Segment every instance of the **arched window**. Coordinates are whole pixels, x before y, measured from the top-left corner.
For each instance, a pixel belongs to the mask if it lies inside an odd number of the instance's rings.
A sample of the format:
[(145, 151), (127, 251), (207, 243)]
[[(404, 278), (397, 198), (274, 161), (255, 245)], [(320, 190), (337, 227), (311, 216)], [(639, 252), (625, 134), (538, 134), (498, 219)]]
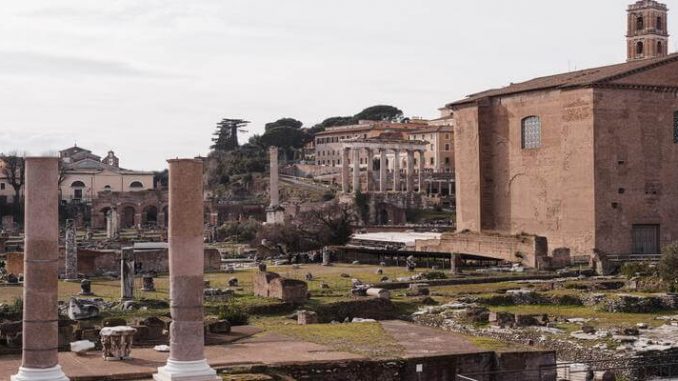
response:
[(657, 54), (661, 55), (662, 53), (663, 55), (663, 45), (661, 41), (660, 40), (657, 44)]
[(105, 190), (103, 191), (110, 192), (112, 189), (113, 188), (109, 185), (105, 185), (103, 189)]
[(84, 182), (77, 180), (78, 181), (74, 181), (71, 185), (72, 188), (84, 188), (85, 186)]
[(130, 183), (130, 188), (142, 188), (144, 187), (142, 182), (138, 181), (132, 181), (134, 182)]
[(656, 29), (660, 31), (663, 29), (663, 24), (662, 19), (661, 17), (657, 17), (656, 22)]
[(541, 147), (541, 124), (539, 116), (530, 116), (523, 119), (521, 123), (521, 147), (524, 149), (535, 149)]
[(636, 20), (636, 28), (639, 32), (640, 31), (644, 29), (644, 20), (642, 16), (638, 16)]
[(636, 55), (641, 56), (639, 55), (643, 55), (644, 47), (643, 42), (639, 41), (636, 44)]

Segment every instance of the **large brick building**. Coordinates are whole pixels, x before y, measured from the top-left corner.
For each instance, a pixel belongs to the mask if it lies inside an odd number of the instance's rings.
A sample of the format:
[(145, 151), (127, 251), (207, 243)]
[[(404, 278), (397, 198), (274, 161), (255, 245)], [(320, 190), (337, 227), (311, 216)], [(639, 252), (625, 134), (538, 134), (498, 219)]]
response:
[[(533, 235), (547, 238), (548, 252), (569, 250), (572, 255), (615, 254), (657, 254), (666, 243), (678, 240), (678, 133), (678, 54), (665, 54), (666, 40), (657, 41), (656, 36), (665, 36), (666, 8), (661, 4), (646, 0), (629, 7), (629, 45), (635, 45), (641, 38), (645, 50), (630, 50), (627, 63), (549, 76), (479, 93), (446, 105), (443, 114), (453, 114), (454, 123), (454, 146), (456, 158), (457, 235), (472, 233), (475, 240), (498, 242), (500, 237)], [(443, 238), (440, 251), (461, 252), (453, 234)], [(636, 18), (644, 16), (648, 33), (636, 30), (641, 24)], [(461, 237), (466, 248), (470, 237)], [(505, 259), (517, 260), (511, 255)]]

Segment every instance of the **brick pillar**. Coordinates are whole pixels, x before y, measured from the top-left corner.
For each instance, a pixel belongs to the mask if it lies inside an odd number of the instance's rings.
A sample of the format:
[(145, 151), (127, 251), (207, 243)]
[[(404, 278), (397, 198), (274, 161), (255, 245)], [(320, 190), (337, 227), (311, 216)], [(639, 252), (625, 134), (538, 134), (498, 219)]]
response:
[(222, 379), (216, 376), (216, 371), (207, 364), (204, 353), (203, 293), (204, 283), (203, 212), (203, 164), (201, 160), (187, 159), (169, 160), (169, 227), (168, 231), (170, 282), (170, 305), (172, 320), (170, 328), (170, 354), (166, 365), (158, 369), (158, 373), (153, 376), (155, 381), (217, 381)]
[(58, 364), (58, 319), (57, 304), (58, 268), (58, 158), (46, 157), (42, 158), (32, 157), (26, 158), (25, 183), (25, 235), (23, 309), (23, 334), (22, 363), (17, 374), (10, 377), (12, 381), (69, 381)]
[(380, 192), (387, 192), (388, 188), (388, 183), (387, 185), (388, 177), (388, 173), (386, 151), (385, 149), (380, 149), (380, 181), (379, 188)]
[(414, 191), (414, 151), (410, 149), (406, 150), (407, 157), (406, 184), (406, 190), (408, 193)]
[(342, 148), (342, 193), (350, 193), (349, 184), (349, 148)]
[(353, 192), (356, 193), (360, 190), (360, 149), (358, 148), (354, 148), (353, 151)]
[(399, 150), (395, 148), (394, 153), (394, 161), (393, 165), (394, 171), (394, 192), (399, 192), (401, 191), (400, 184), (400, 161)]
[(270, 170), (270, 186), (269, 190), (270, 196), (270, 206), (274, 207), (279, 205), (279, 175), (278, 152), (278, 148), (273, 146), (269, 148)]

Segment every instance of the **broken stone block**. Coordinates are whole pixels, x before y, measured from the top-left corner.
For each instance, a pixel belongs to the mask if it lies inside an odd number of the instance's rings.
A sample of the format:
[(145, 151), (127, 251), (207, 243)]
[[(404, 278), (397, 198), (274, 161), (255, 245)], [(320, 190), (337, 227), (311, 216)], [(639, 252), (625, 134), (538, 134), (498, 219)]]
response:
[(221, 319), (223, 320), (208, 321), (207, 324), (207, 329), (210, 333), (221, 334), (229, 334), (231, 331), (231, 325), (229, 321), (225, 320)]
[(88, 340), (78, 340), (80, 341), (71, 342), (70, 345), (70, 350), (78, 355), (81, 355), (95, 348), (95, 343)]
[(254, 294), (259, 296), (275, 298), (288, 302), (295, 303), (302, 303), (306, 301), (308, 297), (308, 286), (306, 282), (300, 280), (284, 278), (277, 273), (269, 272), (260, 272), (254, 275), (253, 282)]
[(368, 288), (366, 291), (366, 295), (369, 296), (373, 296), (384, 299), (390, 299), (390, 291), (386, 289), (380, 288)]
[(583, 332), (587, 334), (595, 334), (596, 332), (595, 328), (593, 326), (589, 325), (583, 325), (582, 328), (582, 332)]
[(228, 286), (231, 287), (237, 287), (238, 285), (238, 279), (235, 277), (230, 277), (228, 281)]
[(381, 275), (383, 274), (383, 270), (382, 268), (378, 268), (375, 272), (377, 275)]
[(22, 321), (17, 321), (13, 322), (6, 322), (0, 324), (0, 339), (2, 339), (8, 347), (17, 347), (21, 346), (22, 330)]
[(497, 311), (499, 312), (490, 312), (489, 317), (489, 322), (497, 326), (502, 327), (513, 327), (516, 322), (516, 318), (514, 314), (509, 312)]
[(464, 313), (464, 317), (466, 321), (473, 323), (487, 323), (489, 319), (489, 310), (484, 307), (467, 307)]
[(81, 290), (78, 295), (89, 296), (93, 295), (93, 294), (91, 290), (91, 281), (88, 279), (84, 279), (80, 282), (80, 286)]
[(121, 318), (105, 318), (102, 322), (103, 327), (124, 326), (128, 324), (127, 323), (125, 319)]
[(536, 326), (540, 325), (536, 315), (522, 314), (517, 314), (515, 317), (515, 322), (517, 326), (521, 327), (532, 326)]
[(351, 276), (349, 274), (345, 273), (341, 273), (340, 276), (340, 277), (345, 278), (350, 278)]
[(317, 313), (313, 311), (301, 310), (297, 312), (297, 321), (299, 325), (316, 324), (318, 324), (318, 318)]
[(149, 274), (147, 274), (143, 276), (143, 286), (142, 291), (149, 292), (151, 292), (156, 291), (154, 283), (154, 277)]
[(68, 312), (68, 317), (73, 320), (81, 320), (93, 318), (99, 316), (100, 312), (98, 307), (92, 303), (86, 300), (81, 300), (74, 298), (69, 299)]

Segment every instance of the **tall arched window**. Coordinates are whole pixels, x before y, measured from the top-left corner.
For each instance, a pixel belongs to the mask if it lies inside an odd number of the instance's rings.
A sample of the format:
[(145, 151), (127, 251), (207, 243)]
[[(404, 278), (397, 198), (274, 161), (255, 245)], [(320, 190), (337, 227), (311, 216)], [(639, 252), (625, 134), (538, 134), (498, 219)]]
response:
[(638, 41), (636, 44), (636, 55), (640, 56), (641, 55), (642, 55), (644, 50), (644, 46), (642, 41)]
[(644, 29), (644, 20), (642, 16), (638, 16), (636, 20), (636, 28), (639, 32), (640, 31)]
[(663, 29), (663, 24), (662, 19), (661, 17), (657, 17), (656, 22), (656, 29), (660, 31)]
[(541, 124), (539, 116), (530, 116), (523, 119), (521, 123), (521, 147), (524, 149), (533, 149), (541, 147)]
[(662, 53), (663, 55), (663, 45), (661, 41), (660, 40), (657, 44), (657, 54), (661, 55)]

